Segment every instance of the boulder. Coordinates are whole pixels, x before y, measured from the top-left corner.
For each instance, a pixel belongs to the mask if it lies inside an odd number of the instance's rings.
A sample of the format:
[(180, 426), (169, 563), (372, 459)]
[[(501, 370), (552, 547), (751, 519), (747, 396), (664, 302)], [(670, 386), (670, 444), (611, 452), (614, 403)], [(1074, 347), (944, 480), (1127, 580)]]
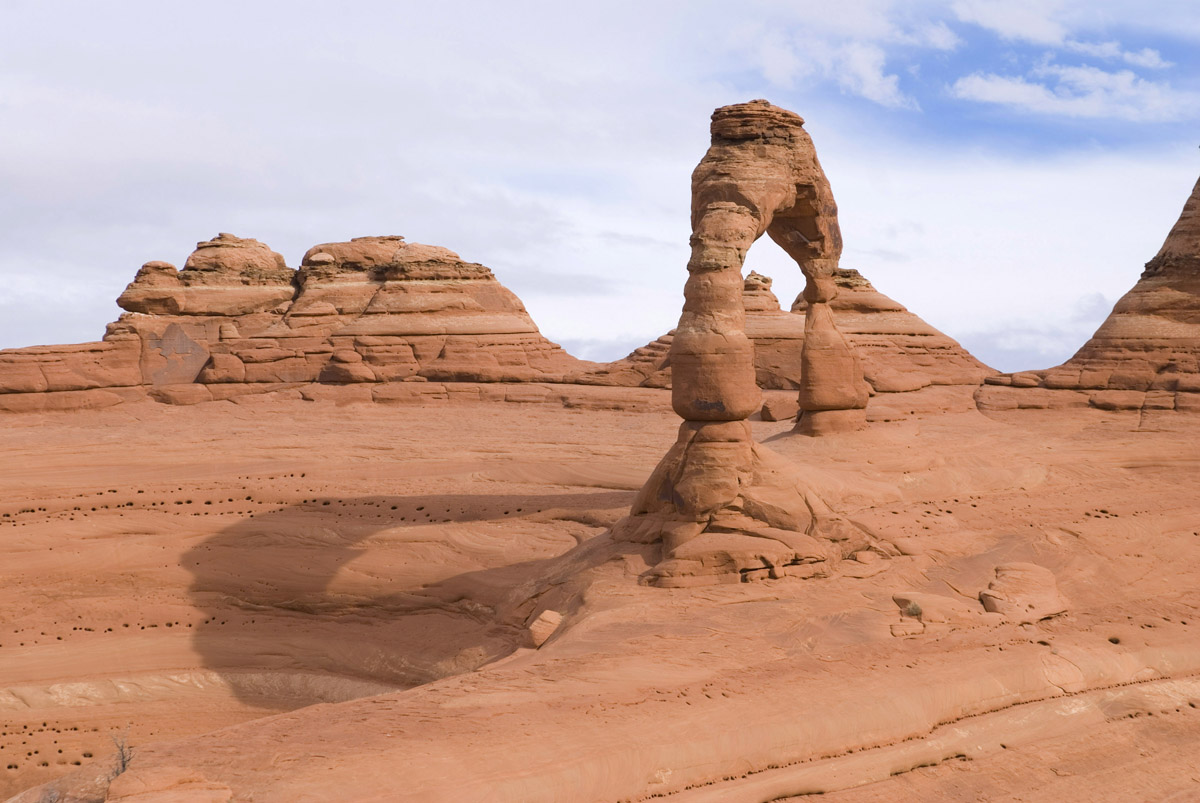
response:
[(986, 590), (980, 592), (980, 601), (987, 612), (999, 613), (1007, 620), (1019, 623), (1031, 623), (1066, 612), (1069, 604), (1059, 592), (1054, 574), (1043, 566), (1027, 563), (1011, 563), (995, 566), (995, 577)]

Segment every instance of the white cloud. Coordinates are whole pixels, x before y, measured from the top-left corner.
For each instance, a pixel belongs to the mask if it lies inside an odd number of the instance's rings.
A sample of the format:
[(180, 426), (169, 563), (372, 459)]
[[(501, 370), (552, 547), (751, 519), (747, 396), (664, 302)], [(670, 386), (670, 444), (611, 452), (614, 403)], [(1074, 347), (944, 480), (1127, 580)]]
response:
[(887, 54), (880, 44), (855, 40), (835, 44), (821, 40), (794, 38), (790, 41), (778, 31), (767, 31), (750, 47), (765, 80), (773, 86), (788, 89), (793, 88), (803, 81), (815, 78), (832, 83), (847, 94), (864, 98), (886, 108), (901, 109), (920, 109), (916, 100), (901, 90), (899, 76), (887, 70)]
[(1195, 32), (1196, 24), (1181, 27), (1169, 12), (1182, 10), (1182, 4), (1172, 10), (1172, 2), (1150, 14), (1143, 10), (1098, 0), (953, 0), (951, 7), (959, 21), (978, 25), (1006, 39), (1031, 43), (1110, 61), (1121, 61), (1132, 66), (1147, 69), (1163, 69), (1173, 66), (1155, 48), (1144, 47), (1139, 50), (1126, 50), (1118, 40), (1091, 41), (1081, 38), (1081, 34), (1091, 31), (1131, 26), (1141, 29), (1142, 35), (1151, 30), (1176, 36), (1186, 35), (1189, 27)]
[(921, 26), (914, 33), (914, 38), (918, 44), (924, 44), (936, 50), (945, 51), (954, 51), (963, 44), (962, 39), (949, 28), (944, 21), (939, 21)]
[(1175, 39), (1200, 39), (1200, 16), (1196, 12), (1195, 0), (1155, 0), (1145, 3), (1134, 3), (1127, 0), (951, 0), (945, 4), (958, 21), (979, 26), (1009, 41), (1019, 41), (1048, 46), (1060, 46), (1068, 39), (1089, 39), (1127, 30), (1141, 36), (1165, 36)]
[(1040, 44), (1056, 45), (1062, 42), (1069, 30), (1056, 17), (1065, 4), (1059, 0), (956, 0), (950, 6), (960, 21), (978, 25), (994, 32), (1004, 38), (1022, 40)]
[(1064, 44), (1065, 49), (1071, 52), (1077, 53), (1107, 60), (1120, 60), (1135, 66), (1151, 69), (1164, 69), (1173, 65), (1169, 62), (1165, 61), (1157, 50), (1146, 48), (1135, 52), (1123, 50), (1119, 42), (1111, 40), (1099, 43), (1091, 43), (1074, 40), (1066, 40)]
[(1010, 107), (1023, 112), (1079, 118), (1105, 118), (1147, 123), (1193, 119), (1200, 114), (1200, 94), (1176, 89), (1164, 83), (1145, 80), (1126, 70), (1111, 73), (1094, 67), (1043, 65), (1033, 70), (1031, 75), (1036, 78), (1047, 79), (1047, 83), (1016, 76), (1004, 76), (988, 73), (974, 73), (957, 80), (950, 89), (952, 95), (961, 99)]
[(853, 42), (845, 45), (838, 50), (830, 66), (839, 86), (845, 90), (889, 108), (919, 109), (917, 102), (899, 89), (898, 75), (885, 73), (886, 54), (878, 45)]
[(1122, 51), (1121, 58), (1126, 62), (1135, 66), (1139, 66), (1154, 69), (1164, 69), (1173, 65), (1172, 63), (1164, 60), (1158, 51), (1150, 48), (1144, 48), (1138, 52)]
[(778, 31), (771, 31), (764, 36), (758, 46), (758, 58), (764, 78), (772, 85), (790, 88), (795, 85), (795, 80), (808, 72), (807, 68), (803, 66), (797, 52)]

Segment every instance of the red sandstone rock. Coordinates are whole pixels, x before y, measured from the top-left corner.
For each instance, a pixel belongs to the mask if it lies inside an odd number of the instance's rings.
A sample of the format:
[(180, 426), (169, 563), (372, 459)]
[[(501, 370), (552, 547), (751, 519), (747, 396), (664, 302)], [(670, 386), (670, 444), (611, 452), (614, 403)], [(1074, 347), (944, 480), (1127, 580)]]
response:
[(297, 277), (302, 289), (280, 325), (270, 332), (282, 345), (292, 339), (301, 344), (313, 337), (344, 345), (362, 356), (361, 368), (328, 368), (332, 381), (393, 381), (417, 375), (436, 381), (562, 381), (566, 374), (584, 365), (542, 336), (518, 298), (498, 282), (486, 266), (465, 262), (449, 249), (404, 242), (402, 237), (371, 237), (316, 246), (307, 252)]
[[(981, 409), (994, 409), (1006, 405), (1006, 400), (1023, 398), (1026, 392), (1016, 389), (1034, 386), (1053, 391), (1050, 407), (1062, 407), (1082, 399), (1101, 409), (1127, 409), (1140, 406), (1133, 394), (1152, 392), (1174, 396), (1170, 408), (1189, 409), (1196, 404), (1188, 397), (1200, 390), (1200, 184), (1198, 180), (1180, 216), (1157, 255), (1148, 262), (1136, 285), (1117, 302), (1112, 312), (1083, 347), (1067, 363), (1051, 369), (989, 378), (976, 396)], [(1158, 396), (1151, 406), (1164, 407)]]
[[(879, 291), (856, 270), (839, 268), (832, 277), (840, 292), (829, 305), (837, 328), (852, 346), (862, 365), (864, 378), (876, 393), (906, 392), (931, 385), (976, 385), (995, 372), (972, 356), (957, 342)], [(801, 295), (793, 303), (791, 311), (804, 316), (809, 307)]]
[[(6, 689), (0, 770), (0, 796), (74, 772), (110, 778), (113, 733), (131, 724), (135, 777), (178, 766), (231, 789), (236, 800), (373, 799), (540, 801), (650, 799), (765, 800), (818, 791), (845, 801), (1040, 798), (1064, 765), (1063, 733), (1083, 744), (1058, 790), (1065, 799), (1187, 799), (1199, 741), (1189, 702), (1200, 702), (1197, 614), (1199, 472), (1194, 471), (1199, 420), (1176, 416), (1175, 431), (1137, 432), (1087, 416), (1028, 417), (1019, 427), (998, 426), (974, 414), (944, 416), (923, 426), (884, 426), (834, 442), (782, 437), (772, 447), (802, 468), (807, 488), (902, 548), (875, 577), (861, 549), (833, 568), (820, 560), (782, 568), (837, 576), (671, 591), (634, 587), (657, 560), (658, 545), (623, 544), (617, 559), (596, 563), (586, 594), (571, 596), (543, 578), (562, 552), (596, 545), (670, 444), (675, 418), (660, 390), (586, 388), (660, 403), (635, 415), (494, 404), (452, 408), (418, 401), (401, 409), (301, 405), (267, 393), (259, 410), (218, 405), (7, 417), (0, 431), (0, 524), (5, 582), (0, 588), (0, 689)], [(1052, 566), (1072, 614), (1024, 627), (985, 611), (973, 596), (988, 585), (997, 560)], [(783, 548), (732, 530), (741, 520), (723, 514), (710, 551), (696, 538), (678, 552), (705, 568), (781, 559)], [(521, 650), (531, 618), (548, 609), (570, 614), (540, 650)], [(828, 539), (795, 531), (801, 515), (778, 519), (792, 553), (816, 557)], [(530, 597), (547, 591), (511, 618), (492, 617), (503, 595)], [(1055, 705), (1086, 717), (1054, 726)], [(788, 512), (757, 492), (763, 516)], [(389, 383), (376, 389), (432, 388), (440, 383)], [(1026, 782), (1024, 762), (1050, 753)], [(56, 787), (66, 801), (79, 775)], [(44, 788), (17, 801), (52, 800)], [(756, 434), (785, 429), (754, 423)], [(902, 613), (915, 600), (920, 618)]]
[[(806, 413), (832, 411), (838, 418), (814, 417), (824, 428), (806, 427), (811, 434), (855, 428), (857, 422), (840, 416), (866, 406), (866, 390), (848, 345), (838, 350), (829, 331), (836, 334), (825, 303), (834, 293), (831, 261), (841, 249), (831, 197), (798, 116), (760, 101), (718, 109), (713, 115), (713, 144), (692, 177), (693, 235), (684, 308), (670, 348), (673, 408), (683, 420), (676, 441), (644, 485), (627, 516), (611, 531), (614, 540), (661, 544), (661, 559), (649, 576), (652, 583), (666, 588), (767, 578), (826, 576), (833, 564), (868, 545), (866, 534), (829, 513), (823, 502), (805, 488), (794, 466), (754, 441), (747, 418), (761, 406), (752, 345), (744, 332), (746, 284), (759, 306), (767, 306), (768, 281), (754, 276), (745, 283), (739, 270), (747, 248), (767, 229), (800, 261), (810, 281), (805, 294), (821, 312), (810, 313), (803, 356), (806, 362), (798, 407)], [(768, 144), (760, 152), (751, 144), (760, 140)], [(827, 242), (829, 252), (812, 245)]]
[(103, 343), (0, 351), (0, 409), (57, 409), (72, 401), (94, 405), (98, 400), (52, 394), (106, 388), (127, 388), (167, 403), (194, 403), (214, 397), (203, 386), (221, 387), (220, 398), (302, 383), (371, 384), (417, 378), (457, 382), (562, 382), (569, 375), (591, 368), (543, 337), (517, 297), (499, 283), (485, 266), (465, 262), (448, 249), (405, 242), (402, 237), (369, 237), (315, 246), (306, 253), (299, 272), (287, 268), (280, 256), (258, 241), (223, 234), (198, 246), (181, 271), (164, 262), (147, 262), (117, 301), (127, 312), (108, 328)]
[(243, 275), (270, 274), (287, 269), (284, 258), (259, 241), (226, 233), (221, 233), (212, 240), (198, 243), (196, 249), (185, 262), (185, 270), (237, 273)]
[(995, 567), (995, 577), (986, 590), (980, 592), (980, 601), (986, 611), (1003, 615), (1007, 620), (1019, 623), (1034, 622), (1063, 613), (1068, 609), (1068, 604), (1058, 590), (1054, 574), (1044, 567), (1029, 563), (1012, 563)]
[(529, 641), (534, 648), (541, 647), (554, 633), (561, 625), (563, 618), (559, 612), (551, 610), (544, 610), (529, 625)]
[[(969, 354), (961, 345), (877, 290), (856, 270), (838, 268), (833, 278), (840, 291), (829, 305), (837, 328), (858, 356), (867, 385), (875, 393), (898, 393), (918, 390), (933, 385), (977, 385), (995, 372)], [(756, 381), (761, 389), (796, 389), (800, 388), (807, 303), (799, 296), (789, 312), (783, 311), (771, 288), (771, 279), (753, 272), (745, 279), (743, 297), (746, 313), (745, 332), (754, 344)], [(616, 362), (606, 364), (576, 379), (584, 383), (652, 387), (671, 387), (670, 347), (674, 330)]]
[(233, 800), (232, 791), (227, 785), (211, 782), (195, 771), (177, 767), (168, 766), (145, 769), (131, 769), (117, 776), (109, 786), (105, 800), (111, 803), (228, 803)]
[(794, 419), (799, 414), (799, 406), (795, 399), (780, 398), (766, 399), (760, 412), (763, 420), (768, 421), (782, 421)]
[[(712, 144), (692, 177), (692, 250), (684, 309), (671, 346), (673, 399), (678, 413), (689, 420), (740, 420), (759, 406), (757, 387), (745, 379), (754, 372), (753, 347), (746, 335), (741, 268), (748, 248), (766, 232), (795, 260), (806, 276), (805, 298), (821, 308), (838, 294), (832, 278), (842, 247), (833, 196), (800, 117), (761, 100), (718, 109), (712, 116)], [(836, 400), (839, 409), (865, 409), (867, 396), (854, 382), (859, 373), (852, 349), (839, 337), (825, 332), (834, 325), (830, 317), (815, 314), (806, 325), (809, 335), (801, 358), (810, 376), (801, 383), (799, 405), (803, 412), (820, 418)], [(813, 387), (822, 387), (822, 398), (811, 397)], [(811, 416), (802, 414), (799, 429), (806, 432), (805, 419)]]

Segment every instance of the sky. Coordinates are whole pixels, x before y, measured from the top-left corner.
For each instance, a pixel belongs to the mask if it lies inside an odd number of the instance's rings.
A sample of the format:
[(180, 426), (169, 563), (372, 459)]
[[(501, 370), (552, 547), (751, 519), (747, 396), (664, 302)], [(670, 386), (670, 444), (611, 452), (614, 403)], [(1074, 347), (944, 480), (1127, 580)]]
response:
[[(803, 115), (838, 202), (845, 244), (842, 266), (859, 270), (880, 289), (1002, 371), (1060, 364), (1082, 345), (1158, 249), (1200, 174), (1200, 11), (1194, 0), (889, 0), (692, 2), (344, 2), (5, 0), (0, 5), (0, 348), (96, 340), (120, 311), (113, 302), (144, 261), (165, 260), (181, 266), (196, 242), (227, 232), (264, 241), (295, 266), (310, 245), (384, 233), (443, 246), (487, 267), (521, 297), (542, 332), (581, 358), (614, 360), (673, 327), (680, 312), (688, 255), (690, 174), (708, 146), (709, 114), (720, 106), (761, 97)], [(796, 265), (765, 237), (750, 251), (746, 268), (770, 275), (785, 307), (804, 284)]]

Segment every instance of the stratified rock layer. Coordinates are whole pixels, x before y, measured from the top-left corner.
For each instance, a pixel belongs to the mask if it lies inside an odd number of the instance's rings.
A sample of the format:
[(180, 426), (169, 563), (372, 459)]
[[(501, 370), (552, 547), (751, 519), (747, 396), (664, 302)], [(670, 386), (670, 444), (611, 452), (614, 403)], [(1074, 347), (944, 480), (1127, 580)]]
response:
[(1157, 255), (1147, 263), (1138, 283), (1117, 302), (1112, 312), (1087, 343), (1067, 363), (1047, 370), (1023, 372), (987, 378), (988, 385), (979, 391), (976, 399), (982, 409), (1003, 409), (1037, 407), (1090, 406), (1106, 410), (1135, 409), (1200, 410), (1200, 182), (1197, 182), (1180, 216)]
[(126, 311), (98, 343), (0, 351), (0, 410), (42, 410), (105, 406), (147, 396), (170, 403), (193, 403), (315, 383), (341, 385), (379, 384), (400, 381), (557, 382), (588, 367), (542, 336), (517, 297), (498, 282), (486, 266), (466, 262), (448, 249), (405, 242), (402, 237), (369, 237), (317, 246), (307, 252), (298, 271), (287, 268), (282, 257), (258, 241), (223, 234), (199, 245), (180, 271), (166, 262), (147, 262), (117, 301)]
[[(911, 391), (932, 385), (977, 385), (987, 376), (995, 372), (968, 353), (960, 344), (879, 291), (856, 270), (839, 268), (832, 277), (840, 291), (829, 305), (838, 328), (852, 345), (863, 367), (864, 377), (875, 393)], [(793, 314), (806, 315), (810, 307), (801, 294), (790, 307)]]
[[(861, 363), (864, 378), (874, 393), (891, 393), (917, 390), (932, 385), (976, 386), (995, 372), (969, 354), (961, 345), (873, 287), (857, 270), (838, 268), (833, 277), (840, 291), (829, 305), (836, 326), (852, 346)], [(756, 381), (762, 389), (796, 390), (800, 387), (803, 375), (801, 358), (808, 304), (799, 296), (788, 313), (782, 309), (771, 288), (771, 279), (753, 272), (744, 281), (743, 300), (746, 313), (745, 332), (754, 344)], [(605, 365), (580, 380), (600, 384), (635, 385), (646, 387), (671, 387), (670, 345), (674, 336), (674, 330), (616, 362)]]

